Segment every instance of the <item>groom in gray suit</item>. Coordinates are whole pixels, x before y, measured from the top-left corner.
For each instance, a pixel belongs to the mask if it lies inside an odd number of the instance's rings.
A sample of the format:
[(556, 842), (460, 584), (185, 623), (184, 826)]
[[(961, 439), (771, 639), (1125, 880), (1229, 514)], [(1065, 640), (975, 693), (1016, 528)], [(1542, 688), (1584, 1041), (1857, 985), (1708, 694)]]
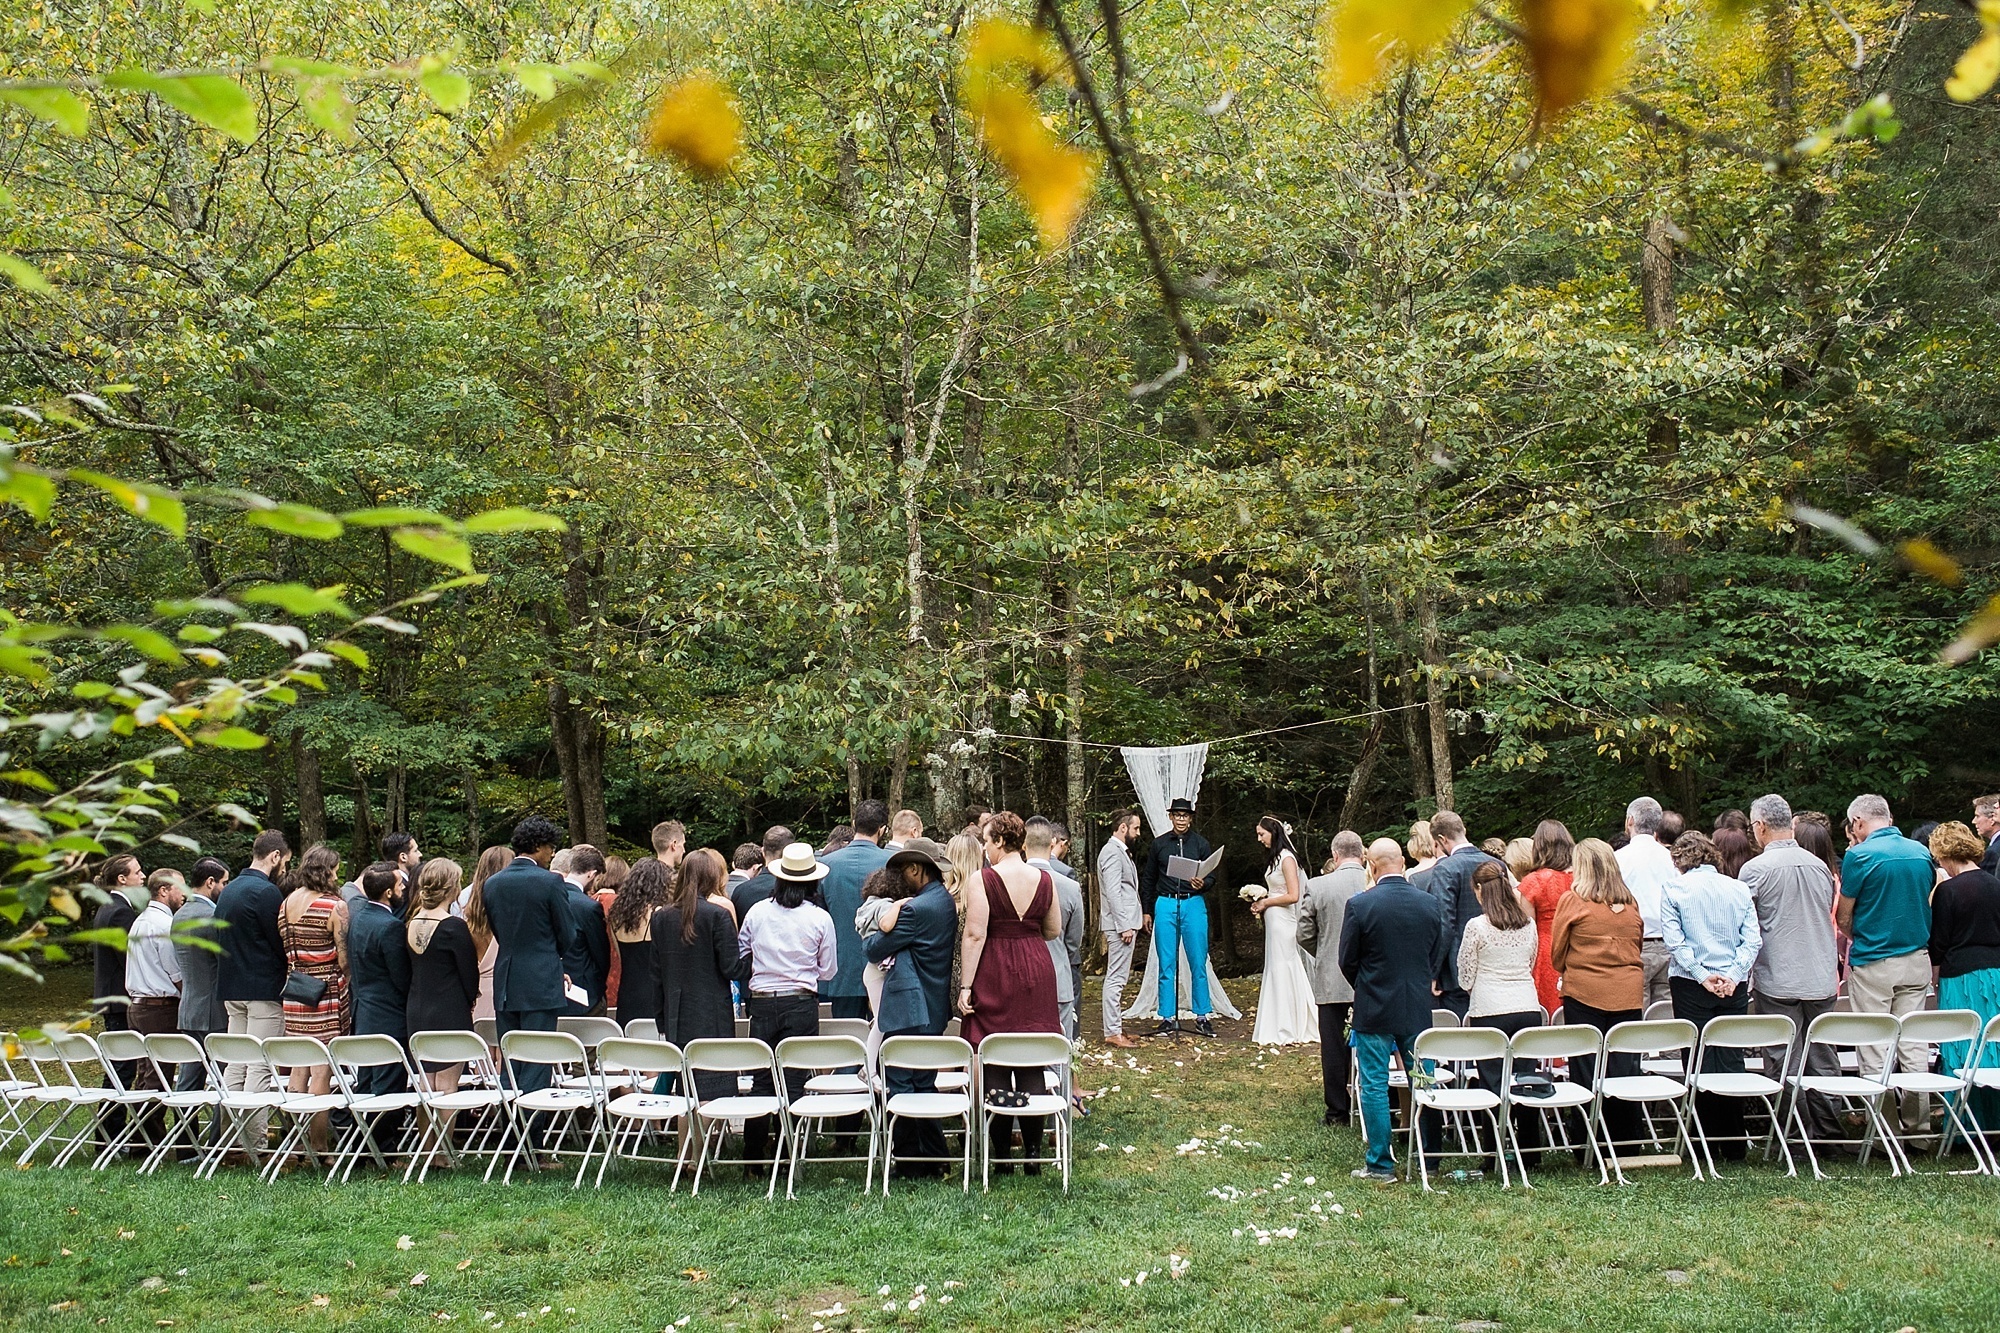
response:
[(1123, 993), (1131, 973), (1137, 934), (1145, 925), (1136, 864), (1129, 846), (1139, 831), (1140, 815), (1130, 810), (1121, 810), (1112, 817), (1112, 830), (1097, 859), (1100, 906), (1100, 927), (1105, 939), (1107, 959), (1102, 998), (1104, 1042), (1108, 1046), (1128, 1048), (1138, 1045), (1122, 1031)]
[(1365, 847), (1358, 833), (1344, 829), (1331, 840), (1333, 867), (1328, 873), (1308, 879), (1299, 912), (1298, 945), (1309, 961), (1309, 972), (1318, 1010), (1325, 1110), (1322, 1123), (1331, 1126), (1349, 1123), (1352, 1108), (1349, 1090), (1351, 1055), (1346, 1033), (1355, 990), (1339, 968), (1338, 949), (1348, 902), (1367, 888)]

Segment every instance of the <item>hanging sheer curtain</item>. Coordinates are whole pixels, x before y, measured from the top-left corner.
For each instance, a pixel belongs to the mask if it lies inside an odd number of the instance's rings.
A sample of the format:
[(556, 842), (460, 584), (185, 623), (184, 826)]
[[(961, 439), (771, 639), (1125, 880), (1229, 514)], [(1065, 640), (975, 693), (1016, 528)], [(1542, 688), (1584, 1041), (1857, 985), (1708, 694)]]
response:
[(1203, 776), (1208, 744), (1200, 743), (1170, 747), (1121, 747), (1120, 751), (1128, 770), (1141, 808), (1147, 819), (1152, 835), (1157, 838), (1170, 830), (1166, 808), (1174, 798), (1184, 798), (1192, 803), (1196, 801)]
[[(1196, 803), (1205, 768), (1207, 743), (1165, 747), (1121, 747), (1120, 751), (1154, 838), (1171, 831), (1166, 808), (1177, 796)], [(1125, 1018), (1152, 1018), (1157, 1016), (1159, 965), (1156, 949), (1146, 949), (1147, 966), (1137, 994)], [(1224, 990), (1211, 962), (1207, 967), (1211, 1000), (1217, 1014), (1233, 1020), (1241, 1015)], [(1183, 947), (1176, 977), (1181, 1017), (1191, 1017), (1192, 978), (1190, 965)]]

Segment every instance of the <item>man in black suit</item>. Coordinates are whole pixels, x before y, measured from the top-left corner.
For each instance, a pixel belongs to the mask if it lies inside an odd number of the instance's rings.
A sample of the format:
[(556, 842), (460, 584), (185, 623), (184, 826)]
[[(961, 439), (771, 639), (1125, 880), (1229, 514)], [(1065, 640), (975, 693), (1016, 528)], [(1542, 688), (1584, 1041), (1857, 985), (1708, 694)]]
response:
[[(108, 858), (100, 867), (94, 884), (108, 896), (93, 920), (94, 929), (128, 931), (150, 897), (145, 886), (146, 875), (136, 855), (120, 854)], [(103, 943), (93, 944), (93, 1006), (106, 1031), (129, 1030), (124, 949)], [(113, 1107), (106, 1116), (104, 1134), (112, 1139), (125, 1127), (125, 1110)], [(129, 1089), (138, 1069), (137, 1061), (116, 1061), (112, 1066), (121, 1084)]]
[(739, 926), (746, 918), (751, 907), (775, 894), (778, 882), (771, 870), (771, 865), (780, 860), (786, 847), (798, 839), (787, 826), (772, 826), (765, 834), (761, 846), (764, 866), (729, 892)]
[[(532, 815), (516, 825), (510, 842), (516, 859), (486, 880), (480, 893), (498, 950), (494, 972), (496, 1028), (501, 1037), (514, 1030), (555, 1031), (567, 1004), (563, 958), (575, 945), (575, 927), (566, 903), (569, 887), (563, 879), (546, 868), (562, 835), (548, 820)], [(536, 1091), (549, 1085), (548, 1066), (530, 1065), (507, 1072), (522, 1091)]]
[(575, 942), (563, 955), (564, 967), (571, 984), (584, 990), (589, 998), (581, 1003), (569, 999), (564, 1011), (571, 1016), (598, 1013), (605, 997), (610, 965), (610, 946), (604, 907), (589, 891), (607, 864), (601, 850), (586, 844), (570, 849), (568, 865), (561, 875), (566, 885), (565, 903), (575, 930)]
[(1990, 874), (2000, 875), (2000, 794), (1977, 797), (1974, 802), (1973, 825), (1987, 846), (1981, 861), (1981, 867)]
[[(957, 908), (942, 879), (950, 860), (945, 849), (930, 839), (914, 836), (889, 858), (884, 869), (919, 891), (898, 905), (892, 928), (871, 934), (862, 942), (866, 960), (879, 964), (894, 957), (896, 970), (910, 969), (921, 988), (921, 1011), (893, 1005), (885, 984), (883, 1012), (877, 1016), (884, 1036), (907, 1034), (942, 1035), (951, 1017), (950, 977), (955, 940), (959, 927)], [(943, 1158), (947, 1148), (939, 1121), (906, 1119), (896, 1124), (895, 1152), (910, 1158)], [(887, 1075), (890, 1093), (935, 1091), (934, 1072), (893, 1069)], [(928, 1161), (897, 1168), (904, 1175), (939, 1175), (944, 1168), (940, 1161)]]
[[(281, 995), (289, 969), (277, 923), (284, 894), (276, 881), (283, 875), (292, 853), (282, 831), (266, 829), (253, 842), (251, 864), (224, 888), (216, 903), (215, 918), (221, 925), (216, 938), (222, 949), (217, 968), (217, 992), (224, 1005), (229, 1033), (263, 1037), (284, 1035)], [(223, 1071), (227, 1091), (265, 1092), (272, 1089), (268, 1068), (236, 1064)], [(269, 1112), (250, 1112), (240, 1121), (242, 1142), (261, 1150)]]
[(1368, 847), (1369, 871), (1374, 886), (1350, 899), (1340, 928), (1339, 967), (1354, 989), (1352, 1014), (1367, 1151), (1366, 1165), (1352, 1175), (1391, 1184), (1396, 1180), (1388, 1092), (1389, 1060), (1399, 1052), (1406, 1070), (1415, 1068), (1413, 1041), (1430, 1023), (1434, 982), (1446, 953), (1443, 912), (1437, 899), (1412, 884), (1404, 875), (1403, 850), (1393, 839), (1383, 838)]
[[(364, 897), (350, 908), (347, 942), (353, 1004), (353, 1031), (358, 1035), (386, 1035), (406, 1044), (406, 1008), (412, 968), (404, 924), (388, 906), (388, 899), (401, 883), (397, 865), (380, 861), (363, 872), (360, 882)], [(408, 1090), (404, 1068), (390, 1064), (362, 1070), (355, 1091), (365, 1095), (392, 1094)], [(393, 1143), (402, 1122), (402, 1113), (393, 1111), (374, 1120), (377, 1143)]]
[(1444, 809), (1432, 817), (1431, 830), (1440, 854), (1433, 867), (1411, 878), (1416, 888), (1429, 892), (1438, 902), (1442, 912), (1446, 954), (1437, 971), (1436, 1007), (1451, 1009), (1462, 1021), (1469, 1006), (1469, 994), (1459, 983), (1458, 954), (1468, 922), (1484, 913), (1472, 885), (1473, 875), (1480, 864), (1494, 859), (1466, 840), (1466, 827), (1460, 814)]

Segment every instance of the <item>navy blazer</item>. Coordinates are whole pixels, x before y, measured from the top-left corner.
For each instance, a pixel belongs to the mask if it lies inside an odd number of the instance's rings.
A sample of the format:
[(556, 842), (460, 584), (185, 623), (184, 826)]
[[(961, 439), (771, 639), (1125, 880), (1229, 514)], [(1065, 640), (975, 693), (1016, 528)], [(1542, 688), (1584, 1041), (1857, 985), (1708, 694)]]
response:
[(404, 923), (386, 905), (364, 899), (350, 906), (347, 939), (354, 1032), (359, 1035), (380, 1034), (406, 1040), (406, 1013), (412, 966)]
[(608, 981), (610, 946), (603, 905), (593, 896), (565, 880), (565, 905), (574, 927), (575, 943), (563, 950), (563, 962), (572, 984), (582, 988), (588, 995), (587, 1008), (594, 1010), (603, 1002)]
[(217, 971), (217, 996), (224, 1001), (279, 1001), (290, 968), (277, 923), (284, 895), (277, 884), (261, 871), (248, 867), (225, 887), (216, 903), (215, 918), (224, 924), (215, 938), (222, 948)]
[(1442, 993), (1464, 992), (1459, 980), (1458, 957), (1466, 926), (1483, 912), (1473, 887), (1473, 875), (1481, 864), (1495, 859), (1478, 848), (1465, 843), (1413, 880), (1419, 889), (1427, 891), (1438, 901), (1443, 914), (1446, 954), (1435, 977)]
[(576, 930), (567, 905), (569, 886), (565, 880), (526, 857), (517, 857), (510, 865), (489, 877), (481, 887), (482, 901), (498, 950), (494, 972), (494, 1004), (498, 1012), (562, 1011), (567, 1005), (563, 983), (565, 954), (575, 946)]
[(1382, 877), (1374, 886), (1350, 899), (1344, 916), (1339, 947), (1339, 967), (1354, 989), (1352, 1020), (1355, 1033), (1411, 1037), (1429, 1027), (1434, 1001), (1432, 986), (1446, 953), (1443, 912), (1438, 900), (1399, 874)]
[(818, 886), (825, 907), (832, 918), (838, 965), (837, 976), (821, 985), (820, 991), (823, 996), (855, 997), (867, 994), (863, 980), (865, 961), (860, 937), (855, 927), (855, 915), (861, 903), (863, 884), (874, 871), (886, 865), (891, 853), (871, 841), (857, 840), (821, 859), (829, 870)]
[[(959, 929), (958, 907), (941, 881), (933, 881), (924, 891), (903, 902), (893, 931), (871, 934), (862, 944), (867, 961), (879, 963), (896, 956), (896, 970), (911, 969), (921, 984), (930, 1020), (921, 1028), (903, 1028), (899, 1031), (941, 1035), (952, 1015), (950, 987), (954, 945)], [(885, 1036), (893, 1031), (884, 1027)]]

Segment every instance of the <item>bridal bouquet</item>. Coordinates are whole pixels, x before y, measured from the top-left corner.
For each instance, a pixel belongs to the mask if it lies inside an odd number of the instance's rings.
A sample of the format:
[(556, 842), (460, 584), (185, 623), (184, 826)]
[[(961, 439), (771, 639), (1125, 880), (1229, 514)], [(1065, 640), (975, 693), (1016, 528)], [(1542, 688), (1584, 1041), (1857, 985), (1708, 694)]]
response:
[(1245, 884), (1239, 890), (1239, 898), (1247, 903), (1253, 903), (1262, 900), (1270, 895), (1268, 888), (1261, 884)]

